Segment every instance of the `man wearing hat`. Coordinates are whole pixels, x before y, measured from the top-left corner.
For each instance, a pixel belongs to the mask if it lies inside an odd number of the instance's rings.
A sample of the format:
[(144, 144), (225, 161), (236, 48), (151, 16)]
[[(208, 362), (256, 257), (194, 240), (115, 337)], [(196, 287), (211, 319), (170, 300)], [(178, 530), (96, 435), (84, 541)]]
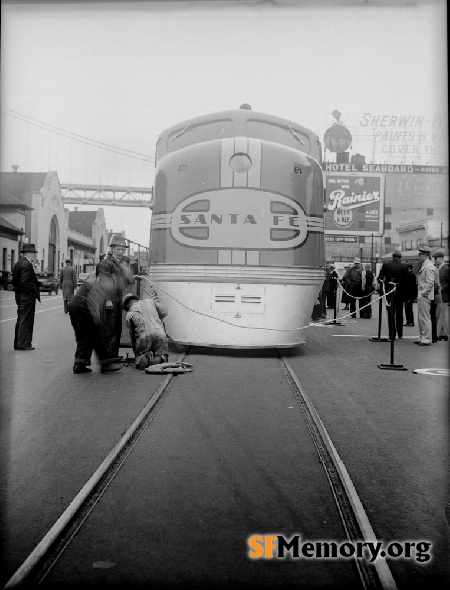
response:
[[(360, 301), (359, 305), (361, 308), (361, 299), (364, 295), (362, 288), (362, 278), (361, 259), (357, 257), (353, 260), (354, 264), (352, 267), (348, 268), (343, 277), (344, 287), (348, 294), (350, 301), (349, 301), (351, 316), (356, 319), (356, 300)], [(360, 316), (361, 318), (361, 311)]]
[[(403, 307), (406, 297), (409, 271), (406, 265), (401, 262), (402, 254), (399, 249), (395, 249), (392, 253), (392, 260), (384, 262), (378, 276), (378, 281), (383, 282), (384, 286), (384, 293), (389, 294), (386, 299), (386, 304), (388, 307), (388, 315), (389, 337), (393, 340), (396, 336), (401, 339), (403, 335)], [(394, 307), (394, 314), (390, 308), (392, 304)]]
[(427, 246), (423, 245), (418, 248), (421, 267), (417, 275), (418, 281), (418, 316), (419, 340), (414, 342), (420, 346), (430, 346), (432, 342), (432, 334), (431, 317), (430, 313), (431, 303), (434, 299), (434, 285), (435, 279), (434, 266), (430, 259), (431, 249)]
[(105, 337), (108, 341), (108, 350), (111, 357), (118, 357), (122, 327), (122, 296), (126, 286), (134, 283), (134, 278), (131, 274), (129, 264), (124, 260), (124, 256), (127, 246), (126, 239), (121, 236), (114, 235), (111, 240), (110, 245), (110, 252), (98, 265), (98, 279), (107, 298), (105, 304), (100, 310), (101, 315), (104, 325), (104, 333)]
[(40, 295), (39, 284), (33, 266), (36, 259), (36, 255), (37, 251), (34, 244), (24, 244), (20, 251), (23, 255), (14, 266), (12, 274), (12, 282), (15, 292), (15, 299), (18, 307), (17, 314), (17, 320), (15, 328), (14, 350), (34, 350), (32, 342), (34, 323), (36, 299), (40, 302)]
[(149, 298), (142, 300), (132, 293), (124, 294), (122, 308), (127, 312), (126, 316), (126, 320), (130, 335), (133, 351), (135, 355), (135, 364), (136, 368), (143, 370), (151, 365), (168, 361), (168, 346), (167, 337), (162, 319), (167, 315), (167, 309), (162, 305), (156, 292), (152, 289)]
[(434, 259), (434, 264), (439, 274), (440, 290), (441, 299), (436, 306), (436, 336), (437, 340), (443, 340), (448, 341), (448, 333), (449, 319), (448, 315), (449, 303), (448, 291), (449, 285), (449, 266), (444, 263), (444, 251), (438, 248), (439, 249), (433, 251), (432, 255)]
[(64, 308), (64, 313), (68, 313), (69, 309), (69, 300), (73, 295), (77, 284), (77, 280), (75, 268), (71, 266), (71, 262), (70, 258), (65, 260), (66, 266), (60, 269), (60, 275), (59, 279), (63, 294)]

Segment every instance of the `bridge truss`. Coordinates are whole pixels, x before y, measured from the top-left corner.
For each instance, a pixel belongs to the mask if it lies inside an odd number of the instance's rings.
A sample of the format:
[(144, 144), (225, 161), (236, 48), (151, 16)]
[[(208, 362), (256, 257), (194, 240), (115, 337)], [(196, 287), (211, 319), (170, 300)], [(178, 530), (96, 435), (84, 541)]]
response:
[(61, 196), (64, 203), (69, 204), (109, 206), (143, 207), (153, 209), (153, 189), (146, 187), (124, 187), (105, 185), (97, 185), (91, 184), (87, 185), (79, 184), (71, 184), (61, 183)]

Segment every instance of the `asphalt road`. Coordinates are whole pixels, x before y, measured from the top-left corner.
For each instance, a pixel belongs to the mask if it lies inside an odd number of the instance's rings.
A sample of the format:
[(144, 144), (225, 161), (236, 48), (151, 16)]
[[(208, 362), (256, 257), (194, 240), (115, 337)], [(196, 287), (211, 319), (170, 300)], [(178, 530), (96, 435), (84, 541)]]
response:
[[(343, 539), (343, 531), (317, 455), (275, 358), (271, 354), (194, 349), (189, 357), (194, 366), (194, 373), (177, 377), (166, 402), (62, 560), (55, 567), (48, 581), (122, 581), (130, 577), (140, 582), (187, 584), (235, 584), (238, 580), (270, 586), (295, 581), (304, 587), (350, 587), (356, 576), (349, 563), (341, 560), (320, 568), (317, 562), (303, 562), (300, 572), (291, 562), (250, 562), (245, 556), (245, 541), (249, 533), (274, 531), (316, 539)], [(422, 587), (426, 584), (443, 585), (450, 580), (448, 567), (449, 529), (444, 510), (448, 502), (448, 376), (412, 372), (417, 369), (448, 368), (448, 345), (442, 342), (425, 349), (413, 345), (418, 329), (405, 327), (405, 338), (395, 345), (395, 362), (405, 365), (407, 371), (380, 370), (377, 364), (390, 362), (390, 344), (369, 342), (379, 326), (375, 318), (333, 327), (311, 326), (305, 347), (284, 352), (318, 411), (352, 479), (380, 542), (415, 540), (432, 541), (433, 560), (424, 564), (411, 559), (388, 560), (398, 588)], [(86, 482), (161, 383), (164, 377), (146, 375), (129, 366), (114, 374), (72, 374), (74, 342), (69, 316), (63, 313), (62, 298), (44, 295), (37, 309), (33, 352), (12, 351), (15, 309), (12, 293), (0, 291), (2, 395), (2, 450), (3, 582), (14, 572)]]

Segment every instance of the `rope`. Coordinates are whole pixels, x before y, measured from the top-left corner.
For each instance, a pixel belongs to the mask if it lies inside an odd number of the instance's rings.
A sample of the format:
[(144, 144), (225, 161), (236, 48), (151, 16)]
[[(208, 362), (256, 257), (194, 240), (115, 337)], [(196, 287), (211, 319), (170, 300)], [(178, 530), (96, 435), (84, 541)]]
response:
[[(135, 275), (136, 278), (146, 281), (156, 288), (163, 292), (184, 308), (194, 313), (235, 327), (248, 329), (283, 332), (291, 332), (305, 329), (310, 327), (310, 324), (300, 327), (288, 329), (280, 329), (260, 327), (240, 325), (197, 311), (185, 305), (169, 293), (156, 283), (152, 282), (148, 277), (141, 275)], [(377, 301), (386, 297), (395, 290), (395, 285), (392, 290), (365, 306), (359, 308), (360, 310)], [(334, 320), (325, 319), (327, 320), (320, 320), (314, 323), (315, 325), (332, 323)], [(144, 292), (151, 297), (151, 294), (147, 291), (141, 282), (141, 286)], [(352, 314), (349, 314), (338, 319), (344, 319)], [(353, 296), (347, 294), (351, 297)]]

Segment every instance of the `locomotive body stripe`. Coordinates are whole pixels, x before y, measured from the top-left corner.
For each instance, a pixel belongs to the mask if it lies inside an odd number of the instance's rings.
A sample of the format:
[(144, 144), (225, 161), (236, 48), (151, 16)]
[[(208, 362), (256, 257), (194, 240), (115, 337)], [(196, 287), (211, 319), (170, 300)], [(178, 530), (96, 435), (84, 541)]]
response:
[(230, 160), (234, 153), (234, 138), (222, 139), (221, 161), (220, 170), (220, 187), (233, 187), (233, 172), (229, 164)]
[(252, 166), (248, 172), (248, 182), (247, 186), (251, 188), (261, 188), (261, 155), (262, 145), (260, 140), (254, 139), (252, 138), (248, 140), (249, 145), (248, 148), (248, 154), (252, 162)]

